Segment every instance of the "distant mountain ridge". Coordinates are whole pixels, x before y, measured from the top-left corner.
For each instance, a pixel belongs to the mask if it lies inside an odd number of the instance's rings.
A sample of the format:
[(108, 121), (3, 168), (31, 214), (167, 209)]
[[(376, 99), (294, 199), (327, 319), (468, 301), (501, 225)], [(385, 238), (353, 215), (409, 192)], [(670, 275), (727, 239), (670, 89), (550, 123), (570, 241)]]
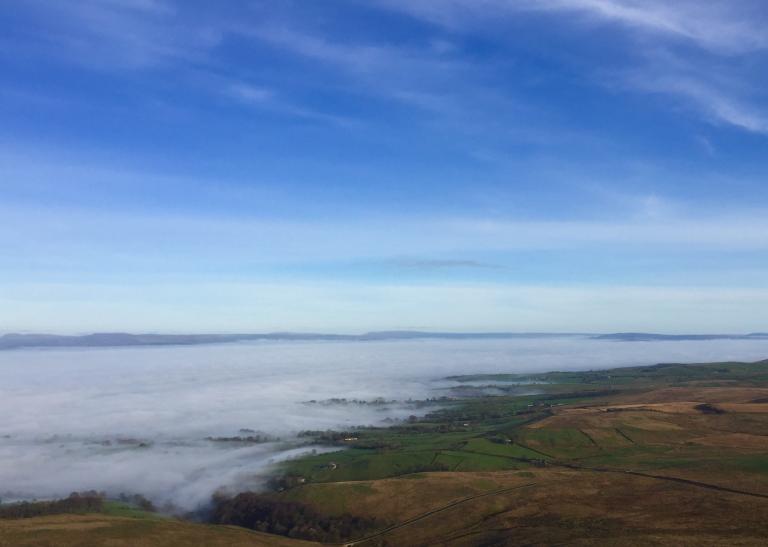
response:
[(647, 333), (615, 333), (609, 334), (561, 333), (461, 332), (391, 331), (374, 331), (362, 334), (333, 334), (284, 332), (237, 334), (142, 334), (120, 333), (95, 333), (83, 335), (24, 334), (12, 333), (0, 336), (0, 350), (27, 348), (76, 347), (124, 347), (214, 344), (264, 340), (281, 341), (372, 341), (422, 339), (499, 339), (548, 338), (568, 336), (585, 336), (595, 340), (624, 341), (675, 341), (734, 340), (768, 340), (768, 333), (732, 334), (681, 334), (675, 335)]
[(629, 341), (692, 341), (715, 340), (739, 340), (762, 339), (768, 339), (768, 333), (732, 334), (679, 334), (675, 335), (646, 333), (615, 333), (611, 334), (604, 334), (592, 336), (593, 339), (602, 340)]
[(264, 340), (307, 341), (364, 341), (438, 338), (443, 339), (501, 339), (570, 336), (585, 336), (578, 333), (511, 333), (499, 332), (477, 333), (459, 333), (408, 331), (377, 331), (361, 334), (333, 334), (284, 332), (245, 334), (141, 334), (119, 333), (97, 333), (81, 335), (23, 334), (12, 333), (0, 336), (0, 350), (4, 349), (60, 347), (117, 347), (212, 344)]

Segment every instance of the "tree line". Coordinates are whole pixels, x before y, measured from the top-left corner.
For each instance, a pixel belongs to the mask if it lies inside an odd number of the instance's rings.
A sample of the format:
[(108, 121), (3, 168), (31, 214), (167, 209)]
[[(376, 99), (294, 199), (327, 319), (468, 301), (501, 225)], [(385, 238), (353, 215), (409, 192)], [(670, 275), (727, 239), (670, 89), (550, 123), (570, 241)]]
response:
[(27, 501), (0, 505), (0, 518), (7, 519), (29, 518), (41, 516), (65, 513), (76, 513), (99, 512), (103, 509), (104, 494), (94, 491), (73, 492), (66, 498), (48, 501)]
[(275, 500), (253, 492), (245, 492), (229, 498), (219, 496), (214, 498), (214, 506), (211, 518), (213, 523), (239, 526), (268, 533), (322, 542), (337, 542), (364, 535), (376, 529), (386, 526), (386, 523), (374, 518), (355, 516), (350, 514), (334, 515), (323, 515), (310, 506), (301, 503)]

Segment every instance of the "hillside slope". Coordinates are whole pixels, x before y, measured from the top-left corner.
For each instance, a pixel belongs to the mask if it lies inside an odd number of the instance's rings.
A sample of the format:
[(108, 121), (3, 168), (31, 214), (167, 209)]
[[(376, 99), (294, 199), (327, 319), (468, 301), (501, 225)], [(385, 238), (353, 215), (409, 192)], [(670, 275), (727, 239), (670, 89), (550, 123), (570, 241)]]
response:
[(117, 517), (94, 513), (82, 515), (56, 515), (23, 519), (6, 520), (0, 519), (0, 547), (171, 547), (186, 546), (227, 547), (312, 547), (315, 543), (259, 533), (236, 527), (204, 525), (166, 519), (150, 519)]

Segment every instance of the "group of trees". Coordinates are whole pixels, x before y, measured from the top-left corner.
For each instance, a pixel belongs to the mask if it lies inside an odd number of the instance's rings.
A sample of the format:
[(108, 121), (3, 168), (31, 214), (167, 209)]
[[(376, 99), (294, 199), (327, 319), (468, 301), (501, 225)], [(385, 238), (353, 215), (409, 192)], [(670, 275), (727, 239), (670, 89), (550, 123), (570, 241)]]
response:
[(387, 400), (381, 397), (379, 397), (369, 400), (338, 398), (333, 398), (321, 400), (313, 400), (305, 401), (304, 404), (311, 405), (334, 406), (356, 405), (361, 406), (380, 406), (397, 404), (398, 400)]
[(214, 442), (227, 442), (240, 443), (257, 444), (277, 442), (281, 441), (280, 437), (273, 436), (266, 434), (253, 434), (245, 436), (240, 435), (228, 437), (206, 437), (206, 440)]
[(313, 443), (332, 444), (344, 444), (346, 439), (357, 438), (360, 432), (356, 431), (314, 430), (305, 430), (300, 432), (296, 435), (300, 438), (311, 438)]
[(157, 509), (152, 502), (141, 494), (131, 494), (121, 493), (118, 497), (119, 500), (125, 503), (132, 505), (141, 510), (149, 512), (156, 512)]
[(76, 513), (99, 512), (103, 509), (104, 494), (94, 491), (74, 492), (66, 498), (57, 500), (24, 502), (0, 505), (0, 518), (11, 519), (25, 518), (64, 513)]
[(335, 542), (361, 536), (385, 525), (377, 519), (346, 514), (331, 516), (321, 514), (311, 507), (301, 503), (273, 500), (264, 495), (246, 491), (231, 498), (215, 497), (212, 518), (213, 523), (239, 526), (268, 533), (323, 542)]
[(434, 462), (426, 464), (415, 464), (411, 466), (399, 469), (395, 475), (406, 475), (418, 473), (451, 471), (451, 467), (445, 463), (439, 462)]

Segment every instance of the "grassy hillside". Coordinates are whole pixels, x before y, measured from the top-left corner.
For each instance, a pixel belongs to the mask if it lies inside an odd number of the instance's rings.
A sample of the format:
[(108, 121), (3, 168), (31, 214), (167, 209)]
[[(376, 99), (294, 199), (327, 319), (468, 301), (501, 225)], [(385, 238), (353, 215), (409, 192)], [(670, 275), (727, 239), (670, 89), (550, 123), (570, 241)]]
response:
[(195, 524), (168, 519), (123, 517), (94, 513), (82, 515), (58, 515), (12, 520), (0, 520), (0, 547), (88, 547), (99, 546), (122, 547), (171, 547), (184, 546), (229, 547), (299, 547), (317, 544), (255, 532), (241, 528)]
[(301, 502), (329, 514), (351, 513), (377, 517), (388, 524), (375, 533), (358, 539), (360, 544), (374, 545), (572, 544), (763, 544), (768, 514), (768, 360), (757, 363), (675, 364), (589, 372), (460, 377), (456, 379), (488, 386), (537, 381), (540, 395), (480, 397), (453, 402), (422, 420), (385, 429), (362, 430), (347, 439), (350, 450), (310, 457), (286, 464), (284, 471), (296, 486), (270, 496), (277, 499)]

